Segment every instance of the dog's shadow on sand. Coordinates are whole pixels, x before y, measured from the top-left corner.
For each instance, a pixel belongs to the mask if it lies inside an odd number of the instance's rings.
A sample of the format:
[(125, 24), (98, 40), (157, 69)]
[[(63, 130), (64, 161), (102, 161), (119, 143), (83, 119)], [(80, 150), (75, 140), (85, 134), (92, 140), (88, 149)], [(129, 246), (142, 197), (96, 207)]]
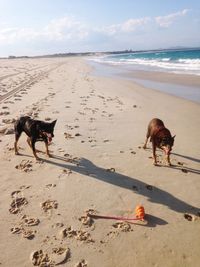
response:
[(200, 163), (200, 159), (195, 158), (190, 156), (180, 154), (173, 152), (171, 154), (184, 158), (195, 162)]
[[(145, 183), (138, 179), (131, 177), (126, 176), (122, 174), (118, 173), (113, 169), (106, 169), (99, 167), (94, 164), (89, 160), (85, 158), (81, 158), (76, 162), (68, 162), (67, 158), (54, 155), (51, 159), (43, 159), (44, 162), (60, 167), (64, 169), (70, 169), (71, 171), (86, 175), (94, 179), (97, 179), (110, 184), (120, 187), (124, 188), (133, 192), (134, 193), (142, 195), (147, 198), (147, 200), (153, 203), (157, 203), (166, 206), (170, 209), (180, 213), (189, 213), (194, 215), (199, 214), (200, 209), (189, 204), (177, 198), (171, 194), (157, 187), (152, 186)], [(154, 226), (158, 224), (162, 225), (167, 224), (167, 222), (159, 218), (149, 215), (149, 226)], [(56, 161), (52, 160), (56, 158)]]
[[(197, 169), (186, 166), (183, 164), (173, 164), (170, 166), (166, 165), (162, 165), (163, 166), (161, 167), (169, 168), (173, 168), (174, 170), (181, 171), (185, 173), (191, 173), (200, 175), (200, 169)], [(190, 156), (180, 154), (173, 152), (170, 154), (189, 160), (195, 162), (200, 163), (200, 159), (195, 158)], [(152, 154), (152, 149), (150, 148), (146, 148), (145, 151)], [(161, 154), (157, 154), (161, 157), (163, 157), (162, 154), (162, 150), (158, 149), (158, 152)], [(158, 166), (162, 166), (160, 165), (158, 165)]]

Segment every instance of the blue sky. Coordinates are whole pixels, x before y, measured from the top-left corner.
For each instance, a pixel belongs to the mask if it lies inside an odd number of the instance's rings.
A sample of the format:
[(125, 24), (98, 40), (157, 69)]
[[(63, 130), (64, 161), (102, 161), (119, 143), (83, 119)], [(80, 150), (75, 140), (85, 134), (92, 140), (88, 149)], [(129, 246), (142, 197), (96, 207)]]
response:
[(163, 48), (182, 46), (196, 47), (200, 46), (200, 0), (151, 0), (93, 0), (0, 0), (0, 56), (19, 55), (37, 55), (70, 52), (107, 51), (131, 49), (135, 50)]

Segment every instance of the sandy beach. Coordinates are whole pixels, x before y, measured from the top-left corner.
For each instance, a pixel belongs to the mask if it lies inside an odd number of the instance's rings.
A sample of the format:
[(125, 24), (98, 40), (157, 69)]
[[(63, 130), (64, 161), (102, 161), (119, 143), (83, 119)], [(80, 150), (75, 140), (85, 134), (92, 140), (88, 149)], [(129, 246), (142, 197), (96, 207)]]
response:
[[(200, 256), (199, 250), (200, 244), (199, 234), (200, 230), (200, 160), (199, 156), (200, 146), (199, 140), (200, 126), (200, 104), (136, 85), (131, 81), (93, 75), (93, 70), (84, 58), (74, 57), (59, 58), (5, 59), (0, 60), (0, 190), (0, 208), (1, 212), (0, 229), (0, 266), (7, 267), (53, 266), (92, 267), (156, 267), (199, 266)], [(13, 127), (14, 121), (22, 115), (28, 115), (36, 119), (51, 121), (57, 119), (54, 139), (49, 148), (53, 157), (49, 158), (45, 153), (37, 153), (42, 161), (36, 161), (28, 144), (24, 133), (19, 141), (20, 155), (14, 155), (14, 138)], [(176, 138), (171, 157), (172, 166), (166, 167), (162, 151), (158, 151), (159, 159), (159, 166), (153, 166), (151, 144), (148, 143), (148, 150), (143, 149), (148, 122), (155, 117), (162, 119), (167, 127)], [(138, 204), (145, 208), (145, 221), (124, 221), (104, 219), (89, 219), (87, 212), (101, 215), (122, 216), (131, 218), (135, 217), (135, 208)], [(35, 145), (40, 151), (45, 151), (45, 143), (39, 142)], [(199, 79), (190, 77), (190, 82), (199, 87)], [(188, 79), (183, 75), (179, 75), (178, 79), (183, 85)], [(162, 76), (163, 83), (169, 78), (168, 74)], [(172, 79), (175, 84), (177, 76), (173, 75)]]

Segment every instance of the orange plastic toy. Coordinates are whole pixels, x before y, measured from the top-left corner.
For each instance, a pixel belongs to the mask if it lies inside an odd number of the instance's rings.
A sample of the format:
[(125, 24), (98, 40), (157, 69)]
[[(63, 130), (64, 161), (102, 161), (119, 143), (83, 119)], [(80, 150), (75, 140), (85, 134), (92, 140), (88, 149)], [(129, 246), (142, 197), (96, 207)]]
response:
[(145, 215), (144, 207), (139, 205), (137, 207), (136, 205), (135, 212), (136, 218), (143, 220)]
[(124, 217), (116, 216), (100, 215), (96, 214), (92, 214), (88, 213), (87, 215), (92, 218), (101, 219), (108, 219), (119, 220), (130, 221), (135, 220), (139, 220), (143, 221), (145, 216), (145, 214), (144, 207), (140, 205), (138, 205), (135, 209), (135, 217), (133, 218)]

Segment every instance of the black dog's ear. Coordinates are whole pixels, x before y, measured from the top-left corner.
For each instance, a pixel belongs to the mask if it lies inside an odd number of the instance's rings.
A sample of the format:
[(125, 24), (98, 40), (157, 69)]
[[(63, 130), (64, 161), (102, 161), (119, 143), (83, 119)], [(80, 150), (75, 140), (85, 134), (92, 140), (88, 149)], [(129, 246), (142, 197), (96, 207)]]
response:
[(175, 139), (176, 135), (175, 135), (171, 138)]
[(51, 123), (54, 127), (55, 125), (57, 121), (57, 120), (57, 119), (55, 120)]

